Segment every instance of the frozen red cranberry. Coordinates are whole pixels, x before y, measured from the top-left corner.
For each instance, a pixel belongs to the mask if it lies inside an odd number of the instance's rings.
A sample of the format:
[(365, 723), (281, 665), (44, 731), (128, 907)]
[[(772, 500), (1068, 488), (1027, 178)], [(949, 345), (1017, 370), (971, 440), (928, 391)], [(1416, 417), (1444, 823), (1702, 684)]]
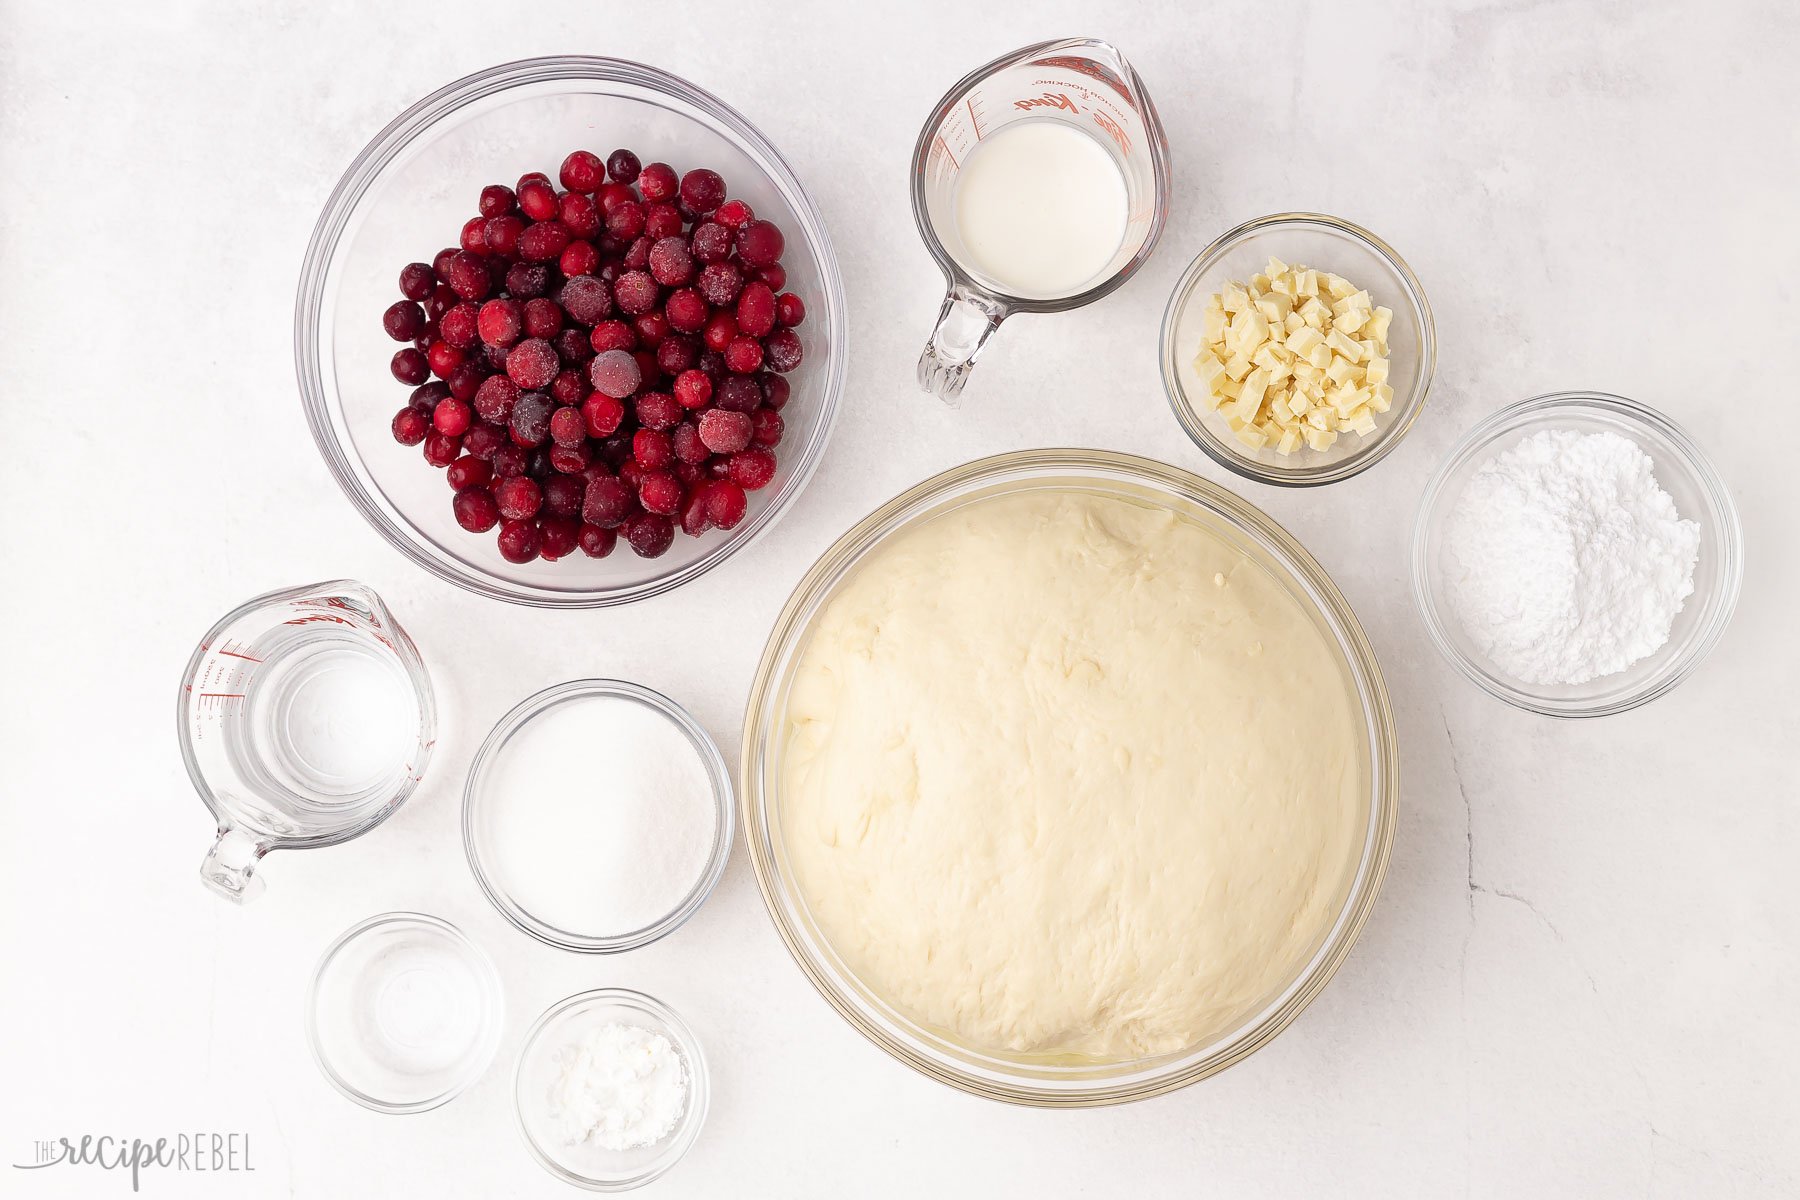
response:
[(520, 235), (518, 249), (521, 256), (528, 261), (548, 261), (557, 259), (573, 239), (568, 227), (555, 219), (540, 221), (530, 226)]
[(631, 186), (617, 182), (609, 182), (601, 187), (596, 195), (596, 203), (603, 217), (609, 214), (618, 205), (626, 203), (637, 203), (639, 199), (638, 194)]
[(480, 194), (478, 207), (482, 216), (489, 218), (511, 213), (516, 205), (516, 199), (514, 190), (502, 184), (491, 184), (484, 187)]
[(563, 405), (578, 405), (590, 392), (584, 373), (570, 368), (560, 371), (550, 386), (550, 394), (557, 403)]
[(632, 490), (634, 497), (645, 473), (643, 468), (632, 458), (628, 458), (619, 464), (617, 470), (619, 480)]
[(476, 216), (465, 222), (459, 233), (459, 244), (461, 248), (477, 255), (485, 256), (490, 252), (485, 235), (486, 217)]
[(523, 311), (524, 334), (529, 338), (548, 339), (561, 329), (563, 322), (563, 310), (554, 300), (540, 296), (526, 302)]
[(731, 229), (738, 229), (754, 219), (754, 213), (750, 205), (743, 199), (728, 199), (719, 205), (712, 218), (716, 222)]
[(703, 340), (708, 348), (721, 353), (738, 334), (738, 328), (734, 317), (728, 312), (720, 311), (714, 313), (708, 320), (702, 334)]
[(678, 236), (666, 236), (655, 241), (650, 248), (648, 259), (648, 269), (657, 282), (667, 287), (678, 287), (685, 284), (693, 277), (694, 265), (687, 243)]
[(673, 394), (679, 404), (686, 409), (700, 409), (712, 398), (713, 386), (711, 379), (703, 372), (696, 369), (682, 371), (676, 378), (673, 387)]
[(450, 262), (455, 255), (460, 252), (460, 247), (452, 246), (441, 249), (433, 258), (432, 265), (435, 274), (439, 280), (447, 283), (447, 274)]
[(507, 432), (503, 426), (485, 420), (476, 423), (463, 438), (463, 448), (466, 453), (484, 461), (491, 461), (495, 453), (507, 440)]
[(507, 373), (510, 379), (522, 389), (528, 390), (547, 386), (558, 371), (559, 361), (554, 348), (544, 338), (535, 336), (521, 341), (510, 350), (507, 357)]
[(754, 338), (740, 335), (732, 339), (723, 352), (726, 366), (730, 371), (740, 374), (751, 374), (761, 367), (764, 354), (762, 344)]
[(730, 454), (743, 450), (749, 445), (753, 424), (748, 414), (715, 409), (701, 414), (698, 424), (699, 435), (703, 443), (715, 453)]
[(554, 475), (542, 484), (543, 498), (543, 510), (552, 515), (564, 517), (579, 517), (587, 484), (584, 478), (574, 472)]
[(790, 394), (790, 385), (785, 377), (767, 370), (758, 374), (757, 381), (761, 390), (764, 404), (774, 410), (779, 411), (787, 404)]
[(703, 263), (722, 262), (730, 256), (733, 240), (732, 230), (713, 222), (704, 222), (695, 227), (691, 236), (691, 253), (694, 258)]
[(755, 410), (762, 403), (762, 392), (755, 380), (743, 375), (732, 375), (715, 384), (714, 401), (715, 407), (730, 413), (747, 414)]
[(428, 329), (451, 307), (461, 299), (458, 295), (448, 284), (439, 284), (434, 287), (432, 294), (422, 303), (428, 323)]
[(532, 448), (540, 445), (548, 439), (550, 418), (555, 406), (551, 400), (541, 392), (523, 392), (515, 403), (509, 421), (510, 434), (515, 443), (524, 448)]
[(702, 296), (716, 309), (723, 309), (735, 304), (744, 284), (742, 273), (731, 262), (713, 262), (702, 269), (697, 278), (696, 286)]
[(427, 462), (436, 467), (446, 468), (459, 456), (461, 447), (459, 437), (434, 430), (424, 438), (422, 453)]
[(746, 284), (739, 296), (735, 312), (737, 326), (740, 332), (753, 338), (762, 338), (773, 330), (776, 320), (777, 303), (775, 295), (767, 285), (758, 280)]
[(707, 515), (712, 524), (721, 529), (728, 530), (734, 528), (744, 517), (747, 507), (747, 499), (744, 489), (736, 483), (729, 480), (718, 480), (707, 486)]
[(549, 464), (552, 470), (569, 475), (580, 475), (592, 462), (592, 453), (589, 443), (585, 440), (581, 443), (573, 446), (551, 445), (549, 452)]
[(569, 517), (547, 516), (539, 521), (541, 537), (540, 555), (547, 561), (555, 561), (575, 551), (578, 545), (580, 522)]
[(779, 263), (759, 268), (756, 276), (778, 294), (785, 285), (787, 275), (785, 270)]
[(632, 324), (637, 336), (640, 348), (654, 353), (671, 332), (666, 318), (659, 312), (653, 309), (634, 318)]
[(459, 490), (453, 500), (453, 511), (458, 524), (465, 530), (476, 533), (486, 532), (494, 527), (500, 515), (493, 496), (485, 486), (473, 485)]
[(642, 349), (633, 352), (633, 357), (638, 364), (642, 378), (646, 381), (646, 385), (659, 379), (659, 371), (654, 352)]
[(645, 235), (651, 237), (653, 241), (668, 237), (679, 235), (682, 231), (684, 223), (680, 213), (675, 206), (665, 203), (655, 203), (645, 202)]
[(523, 520), (534, 516), (541, 506), (542, 493), (538, 483), (526, 476), (514, 476), (502, 480), (494, 486), (493, 493), (501, 515), (510, 520)]
[(465, 360), (463, 351), (441, 340), (431, 344), (426, 356), (430, 370), (440, 378), (445, 378)]
[(678, 192), (679, 184), (677, 174), (669, 164), (658, 161), (643, 166), (636, 182), (645, 199), (653, 201), (666, 201), (674, 199)]
[(715, 388), (727, 377), (728, 373), (724, 365), (721, 353), (704, 345), (696, 360), (696, 368), (707, 374), (714, 382)]
[(496, 477), (507, 477), (524, 474), (528, 467), (528, 455), (524, 449), (510, 441), (497, 449), (491, 457), (490, 462)]
[(578, 150), (571, 153), (564, 159), (559, 172), (559, 178), (563, 186), (572, 192), (593, 193), (606, 181), (606, 169), (600, 158), (590, 151)]
[(584, 369), (586, 364), (594, 355), (589, 338), (589, 332), (576, 328), (570, 328), (560, 331), (552, 341), (553, 345), (563, 362), (574, 368)]
[(586, 440), (587, 432), (585, 420), (579, 410), (574, 407), (565, 406), (556, 409), (552, 414), (549, 425), (549, 432), (551, 439), (560, 445), (570, 447), (582, 444)]
[(517, 198), (520, 209), (529, 220), (541, 222), (549, 220), (556, 216), (559, 210), (559, 202), (555, 191), (548, 182), (540, 178), (521, 183), (517, 191)]
[(771, 448), (779, 444), (784, 432), (785, 423), (780, 414), (771, 409), (761, 408), (751, 414), (753, 428), (752, 435), (752, 444), (759, 447)]
[(697, 427), (692, 420), (679, 423), (670, 433), (670, 441), (671, 451), (675, 459), (683, 463), (694, 465), (704, 462), (712, 453), (699, 438)]
[(594, 274), (600, 266), (599, 252), (592, 243), (585, 241), (573, 241), (563, 252), (557, 261), (559, 269), (565, 277), (569, 277)]
[(506, 278), (506, 290), (516, 299), (525, 300), (543, 296), (548, 290), (550, 279), (549, 269), (542, 264), (519, 262), (509, 266)]
[(655, 307), (659, 295), (656, 283), (647, 272), (632, 270), (622, 274), (613, 285), (614, 299), (619, 309), (625, 314), (635, 316), (649, 311)]
[(616, 399), (623, 399), (636, 391), (642, 381), (642, 371), (634, 356), (625, 350), (614, 349), (598, 354), (589, 365), (589, 379), (597, 391)]
[(643, 477), (639, 486), (639, 502), (646, 511), (667, 516), (676, 514), (680, 508), (684, 490), (673, 475), (665, 471), (649, 471)]
[(728, 458), (728, 475), (731, 481), (747, 491), (761, 489), (772, 480), (776, 466), (776, 458), (765, 449), (747, 449)]
[(637, 180), (641, 172), (640, 160), (630, 149), (620, 148), (613, 151), (606, 160), (606, 174), (613, 181), (624, 184), (632, 184)]
[(800, 325), (805, 319), (806, 312), (803, 300), (792, 292), (784, 292), (776, 299), (776, 318), (782, 326), (791, 327)]
[(694, 537), (704, 534), (711, 526), (707, 510), (707, 487), (697, 477), (681, 502), (678, 518), (678, 522), (683, 532)]
[(678, 461), (672, 470), (676, 477), (691, 494), (705, 490), (700, 486), (711, 478), (702, 466), (684, 461)]
[(663, 431), (674, 427), (682, 418), (685, 411), (668, 392), (646, 391), (635, 397), (633, 410), (639, 424), (646, 429)]
[(604, 558), (612, 553), (616, 545), (616, 531), (589, 524), (582, 524), (578, 536), (578, 545), (584, 555), (594, 558)]
[(506, 375), (493, 375), (484, 380), (478, 389), (473, 400), (474, 409), (483, 419), (493, 422), (506, 422), (520, 393), (520, 387)]
[(519, 217), (509, 214), (488, 218), (485, 223), (484, 234), (487, 251), (490, 255), (500, 259), (510, 258), (517, 253), (518, 240), (526, 225)]
[(686, 333), (698, 333), (705, 325), (709, 315), (709, 309), (703, 297), (693, 288), (682, 288), (671, 293), (664, 304), (664, 314), (673, 329)]
[(451, 394), (447, 382), (439, 380), (432, 380), (416, 388), (409, 396), (409, 406), (429, 416), (441, 400)]
[(396, 441), (403, 445), (412, 446), (420, 444), (425, 438), (431, 427), (430, 417), (409, 406), (396, 413), (391, 423), (391, 432)]
[(735, 241), (736, 254), (745, 264), (757, 268), (772, 265), (780, 259), (784, 249), (784, 238), (779, 228), (769, 221), (751, 220), (737, 230)]
[(673, 525), (666, 516), (649, 513), (639, 513), (625, 520), (621, 531), (634, 552), (644, 558), (657, 558), (668, 550), (673, 540)]
[(413, 301), (423, 301), (431, 295), (438, 282), (434, 270), (429, 264), (414, 262), (406, 265), (401, 271), (399, 277), (399, 286), (402, 296)]
[(591, 239), (597, 237), (605, 226), (605, 222), (593, 197), (573, 191), (560, 198), (558, 219), (575, 239)]
[(488, 462), (468, 454), (465, 444), (465, 453), (449, 465), (446, 478), (451, 488), (458, 491), (469, 487), (484, 486), (491, 480), (491, 467)]
[(621, 320), (609, 320), (598, 323), (594, 328), (590, 337), (590, 346), (595, 355), (614, 350), (628, 351), (637, 348), (637, 339), (635, 331), (628, 323)]
[(578, 275), (567, 280), (557, 294), (557, 301), (571, 319), (581, 324), (591, 326), (611, 315), (613, 308), (613, 298), (607, 285), (596, 277), (589, 275)]
[(478, 329), (479, 307), (474, 302), (465, 301), (454, 306), (444, 314), (439, 323), (439, 337), (446, 343), (460, 350), (466, 350), (475, 346), (480, 339)]
[(492, 284), (491, 269), (482, 257), (464, 250), (458, 250), (447, 262), (443, 272), (445, 283), (463, 300), (478, 300), (484, 298), (490, 291)]
[(791, 329), (780, 329), (764, 342), (765, 355), (771, 367), (776, 371), (785, 373), (793, 370), (802, 362), (803, 353), (802, 346), (798, 336)]
[(615, 529), (637, 508), (636, 499), (628, 485), (617, 478), (590, 479), (584, 498), (582, 518), (586, 523), (607, 529)]
[(383, 314), (383, 327), (389, 337), (396, 341), (407, 342), (419, 337), (425, 329), (426, 321), (424, 312), (417, 303), (409, 300), (402, 300), (391, 305)]
[(517, 564), (529, 563), (537, 557), (542, 545), (542, 535), (536, 523), (529, 520), (506, 520), (501, 523), (498, 545), (501, 554), (507, 561)]
[(696, 168), (682, 176), (679, 193), (681, 201), (696, 213), (704, 214), (713, 212), (725, 200), (726, 190), (724, 181), (718, 173), (706, 168)]
[(614, 205), (605, 217), (605, 226), (608, 233), (624, 241), (634, 240), (644, 234), (646, 222), (645, 214), (642, 205), (635, 201), (624, 201)]
[(668, 467), (674, 459), (671, 441), (667, 433), (653, 428), (641, 428), (633, 437), (633, 458), (644, 470), (658, 470)]
[(452, 396), (440, 401), (434, 410), (432, 424), (440, 432), (448, 435), (459, 436), (467, 431), (472, 421), (472, 413), (468, 404)]
[(672, 378), (692, 367), (697, 358), (698, 346), (693, 338), (669, 332), (666, 317), (652, 313), (638, 319), (641, 323), (655, 317), (660, 323), (665, 335), (660, 340), (656, 348), (657, 365), (663, 374)]
[(491, 345), (510, 347), (522, 335), (522, 306), (518, 301), (510, 299), (495, 299), (485, 302), (478, 311), (477, 330), (481, 341)]

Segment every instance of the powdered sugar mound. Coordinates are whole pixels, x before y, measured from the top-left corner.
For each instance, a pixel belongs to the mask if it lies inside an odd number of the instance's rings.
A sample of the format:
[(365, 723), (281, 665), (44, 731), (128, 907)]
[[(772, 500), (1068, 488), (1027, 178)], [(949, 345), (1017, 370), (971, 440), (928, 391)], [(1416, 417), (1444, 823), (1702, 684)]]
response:
[(1632, 440), (1614, 433), (1547, 430), (1532, 435), (1481, 465), (1469, 480), (1446, 524), (1443, 560), (1448, 601), (1475, 645), (1501, 670), (1531, 685), (1578, 684), (1623, 670), (1666, 644), (1673, 621), (1692, 591), (1700, 535), (1699, 523), (1681, 518), (1671, 497), (1656, 483), (1653, 460)]

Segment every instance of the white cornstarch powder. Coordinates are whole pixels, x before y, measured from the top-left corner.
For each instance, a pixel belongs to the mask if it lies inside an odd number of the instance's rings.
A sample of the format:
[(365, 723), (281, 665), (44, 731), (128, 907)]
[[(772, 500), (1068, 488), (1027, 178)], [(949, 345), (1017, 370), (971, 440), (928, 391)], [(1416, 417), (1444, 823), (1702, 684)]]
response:
[(566, 932), (591, 937), (624, 935), (650, 926), (677, 908), (702, 878), (708, 866), (719, 822), (710, 778), (699, 750), (681, 727), (663, 712), (627, 696), (599, 695), (567, 700), (525, 722), (503, 746), (486, 786), (491, 795), (493, 872), (497, 882), (527, 913)]
[(687, 1077), (679, 1053), (664, 1034), (633, 1025), (611, 1023), (589, 1030), (581, 1039), (561, 1048), (555, 1059), (560, 1070), (548, 1093), (548, 1112), (562, 1141), (571, 1146), (589, 1142), (611, 1152), (651, 1145), (667, 1137), (686, 1109)]
[(1682, 519), (1671, 497), (1656, 483), (1652, 459), (1631, 439), (1614, 433), (1547, 430), (1532, 435), (1482, 464), (1470, 478), (1446, 524), (1443, 557), (1447, 598), (1471, 640), (1501, 670), (1531, 685), (1577, 684), (1620, 671), (1663, 647), (1692, 587), (1701, 531), (1695, 521)]

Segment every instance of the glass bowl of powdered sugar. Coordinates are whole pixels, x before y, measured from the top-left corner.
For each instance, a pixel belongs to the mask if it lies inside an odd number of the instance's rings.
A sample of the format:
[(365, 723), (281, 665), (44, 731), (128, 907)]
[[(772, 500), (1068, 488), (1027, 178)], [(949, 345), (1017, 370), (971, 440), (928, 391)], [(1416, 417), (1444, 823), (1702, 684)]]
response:
[(527, 698), (501, 719), (475, 755), (464, 791), (463, 832), (469, 863), (482, 890), (512, 924), (549, 945), (578, 952), (613, 953), (648, 945), (679, 927), (703, 904), (723, 873), (734, 832), (732, 787), (720, 752), (705, 731), (681, 706), (652, 690), (619, 680), (591, 679), (560, 684)]
[(1464, 435), (1426, 487), (1414, 530), (1413, 589), (1431, 639), (1454, 666), (1490, 693), (1528, 711), (1559, 717), (1593, 717), (1623, 712), (1664, 694), (1689, 675), (1721, 637), (1739, 596), (1743, 561), (1742, 532), (1732, 499), (1711, 463), (1690, 437), (1660, 413), (1620, 396), (1585, 392), (1542, 396), (1503, 407)]

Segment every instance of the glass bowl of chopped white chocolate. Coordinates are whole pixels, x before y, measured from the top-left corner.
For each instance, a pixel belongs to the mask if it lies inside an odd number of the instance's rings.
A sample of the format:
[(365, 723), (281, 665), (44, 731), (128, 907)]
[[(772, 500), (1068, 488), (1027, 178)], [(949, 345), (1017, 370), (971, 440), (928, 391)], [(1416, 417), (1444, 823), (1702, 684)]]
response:
[(1435, 365), (1435, 337), (1430, 307), (1415, 275), (1395, 251), (1374, 234), (1340, 218), (1318, 214), (1286, 213), (1257, 218), (1229, 231), (1205, 249), (1181, 276), (1164, 315), (1160, 349), (1165, 387), (1175, 414), (1193, 441), (1212, 459), (1245, 477), (1280, 486), (1316, 486), (1352, 477), (1385, 457), (1411, 427), (1426, 399)]
[(1739, 598), (1744, 556), (1741, 525), (1728, 489), (1700, 447), (1674, 423), (1645, 405), (1606, 393), (1570, 391), (1507, 404), (1476, 425), (1457, 443), (1424, 490), (1413, 532), (1413, 592), (1432, 642), (1461, 673), (1493, 695), (1522, 709), (1557, 718), (1595, 717), (1624, 712), (1665, 694), (1692, 672), (1721, 637)]

